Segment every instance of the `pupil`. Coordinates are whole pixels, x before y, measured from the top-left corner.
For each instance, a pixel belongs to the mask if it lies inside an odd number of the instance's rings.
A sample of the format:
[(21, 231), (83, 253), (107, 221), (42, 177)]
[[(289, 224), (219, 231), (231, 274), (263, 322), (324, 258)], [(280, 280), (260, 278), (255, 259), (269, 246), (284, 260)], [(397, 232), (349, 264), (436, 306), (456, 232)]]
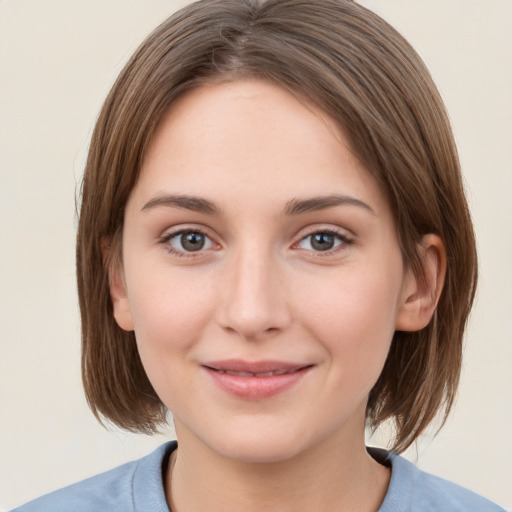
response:
[(329, 234), (323, 233), (319, 233), (314, 235), (313, 235), (311, 243), (313, 248), (319, 251), (325, 251), (333, 248), (334, 244), (334, 236)]
[(181, 237), (181, 243), (184, 249), (188, 251), (197, 251), (203, 248), (205, 241), (204, 235), (197, 233), (189, 232), (191, 233), (184, 233)]

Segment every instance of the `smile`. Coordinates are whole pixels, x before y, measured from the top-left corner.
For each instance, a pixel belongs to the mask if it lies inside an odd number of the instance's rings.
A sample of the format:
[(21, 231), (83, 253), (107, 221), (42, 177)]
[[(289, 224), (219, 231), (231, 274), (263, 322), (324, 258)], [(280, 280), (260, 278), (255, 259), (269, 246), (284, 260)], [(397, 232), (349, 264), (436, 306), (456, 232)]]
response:
[(233, 396), (247, 400), (260, 400), (274, 396), (289, 389), (300, 382), (314, 366), (310, 364), (307, 365), (273, 361), (248, 362), (237, 360), (212, 362), (201, 365), (221, 390)]
[(269, 377), (277, 375), (283, 375), (288, 373), (292, 373), (296, 370), (280, 370), (265, 372), (261, 372), (257, 373), (229, 370), (215, 370), (221, 373), (243, 377)]

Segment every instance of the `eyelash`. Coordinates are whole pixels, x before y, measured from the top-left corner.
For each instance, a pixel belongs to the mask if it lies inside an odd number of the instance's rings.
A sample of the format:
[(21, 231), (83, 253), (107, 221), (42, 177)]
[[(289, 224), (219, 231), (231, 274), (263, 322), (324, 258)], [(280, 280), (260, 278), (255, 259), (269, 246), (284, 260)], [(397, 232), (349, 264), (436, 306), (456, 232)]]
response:
[[(203, 247), (197, 251), (176, 250), (171, 244), (170, 241), (184, 234), (195, 234), (203, 236), (206, 239), (212, 244), (214, 243), (205, 231), (197, 228), (186, 228), (166, 234), (158, 240), (158, 243), (166, 246), (166, 250), (171, 254), (178, 257), (197, 257), (204, 253)], [(321, 229), (311, 232), (300, 238), (300, 240), (293, 245), (294, 248), (302, 242), (316, 235), (326, 235), (335, 237), (340, 243), (333, 248), (323, 251), (305, 250), (312, 252), (317, 256), (322, 257), (327, 257), (338, 251), (344, 246), (349, 245), (353, 243), (353, 239), (344, 234), (334, 229), (325, 228), (327, 229)]]
[(336, 246), (330, 249), (323, 251), (312, 251), (316, 256), (321, 257), (327, 257), (332, 255), (340, 250), (345, 246), (352, 244), (354, 240), (345, 234), (335, 229), (326, 228), (324, 229), (319, 229), (308, 234), (304, 236), (294, 245), (296, 246), (305, 240), (312, 237), (316, 235), (327, 235), (332, 236), (337, 239), (340, 243)]
[(172, 240), (182, 235), (187, 234), (193, 234), (202, 236), (212, 244), (214, 243), (205, 231), (197, 228), (185, 228), (167, 234), (161, 237), (158, 241), (160, 244), (164, 245), (167, 251), (171, 254), (178, 257), (196, 257), (200, 255), (204, 252), (202, 248), (197, 251), (187, 251), (185, 250), (181, 251), (174, 248), (171, 243)]

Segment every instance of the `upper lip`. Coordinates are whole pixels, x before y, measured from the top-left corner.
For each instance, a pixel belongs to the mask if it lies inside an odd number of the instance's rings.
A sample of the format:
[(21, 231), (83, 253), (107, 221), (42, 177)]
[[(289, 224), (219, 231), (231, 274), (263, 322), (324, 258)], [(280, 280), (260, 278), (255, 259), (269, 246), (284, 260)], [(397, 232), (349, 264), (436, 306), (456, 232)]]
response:
[(258, 375), (269, 376), (290, 373), (313, 365), (309, 364), (289, 362), (274, 360), (246, 361), (237, 359), (231, 359), (227, 360), (204, 362), (201, 366), (221, 372), (237, 374)]

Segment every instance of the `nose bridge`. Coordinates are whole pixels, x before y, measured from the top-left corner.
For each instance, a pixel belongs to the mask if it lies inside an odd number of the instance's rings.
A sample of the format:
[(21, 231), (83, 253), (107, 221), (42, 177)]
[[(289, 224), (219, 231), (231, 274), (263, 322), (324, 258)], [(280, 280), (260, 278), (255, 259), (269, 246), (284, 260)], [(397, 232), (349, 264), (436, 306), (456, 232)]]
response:
[(284, 329), (290, 320), (290, 316), (282, 277), (277, 259), (272, 250), (253, 240), (238, 248), (233, 254), (226, 268), (224, 293), (222, 302), (219, 307), (218, 318), (223, 328), (236, 332), (244, 338), (255, 338)]

